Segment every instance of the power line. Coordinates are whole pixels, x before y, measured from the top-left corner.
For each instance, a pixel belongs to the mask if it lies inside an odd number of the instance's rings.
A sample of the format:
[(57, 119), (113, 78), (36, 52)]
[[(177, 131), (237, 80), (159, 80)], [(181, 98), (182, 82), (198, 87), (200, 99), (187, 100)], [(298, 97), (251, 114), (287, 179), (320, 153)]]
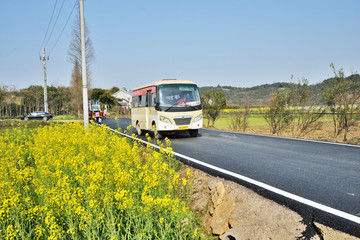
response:
[(39, 53), (40, 55), (41, 48), (42, 48), (46, 38), (49, 28), (51, 24), (52, 20), (55, 10), (57, 4), (57, 0), (56, 1), (53, 8), (51, 16), (46, 32), (40, 47), (39, 49)]
[(45, 47), (46, 47), (51, 37), (56, 25), (61, 12), (64, 4), (65, 0), (63, 0), (62, 4), (59, 11), (55, 22), (52, 29), (47, 41), (46, 40)]
[(69, 15), (69, 17), (68, 17), (66, 22), (61, 32), (54, 45), (51, 49), (49, 53), (49, 56), (52, 51), (53, 51), (61, 37), (70, 19), (70, 18), (72, 15), (77, 3), (78, 3), (78, 0), (76, 0), (72, 9), (71, 13)]

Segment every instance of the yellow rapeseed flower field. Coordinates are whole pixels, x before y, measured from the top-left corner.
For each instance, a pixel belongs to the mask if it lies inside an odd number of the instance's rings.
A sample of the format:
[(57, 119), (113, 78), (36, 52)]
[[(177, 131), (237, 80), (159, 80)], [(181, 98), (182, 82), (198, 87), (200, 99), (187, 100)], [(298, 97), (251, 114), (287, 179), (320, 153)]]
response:
[(0, 239), (199, 239), (199, 225), (184, 200), (184, 195), (192, 173), (187, 174), (186, 179), (179, 176), (175, 170), (170, 146), (164, 148), (159, 152), (118, 136), (101, 127), (90, 125), (86, 132), (80, 123), (67, 123), (65, 124), (50, 124), (37, 128), (15, 127), (0, 132)]

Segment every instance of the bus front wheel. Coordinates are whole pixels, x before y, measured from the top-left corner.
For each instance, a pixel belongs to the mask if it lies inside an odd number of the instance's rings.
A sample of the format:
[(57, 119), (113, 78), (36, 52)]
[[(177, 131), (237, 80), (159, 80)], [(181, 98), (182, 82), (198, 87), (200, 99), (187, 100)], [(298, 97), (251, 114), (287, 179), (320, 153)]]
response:
[(192, 129), (194, 130), (189, 130), (189, 133), (191, 137), (197, 137), (198, 133), (198, 129)]
[(136, 125), (136, 129), (138, 136), (141, 136), (142, 134), (142, 129), (140, 127), (139, 121)]
[(155, 123), (153, 122), (152, 128), (153, 130), (155, 139), (162, 139), (163, 137), (163, 135), (158, 131), (157, 130)]
[(155, 138), (158, 139), (162, 139), (163, 137), (163, 135), (157, 131), (155, 131), (154, 134)]

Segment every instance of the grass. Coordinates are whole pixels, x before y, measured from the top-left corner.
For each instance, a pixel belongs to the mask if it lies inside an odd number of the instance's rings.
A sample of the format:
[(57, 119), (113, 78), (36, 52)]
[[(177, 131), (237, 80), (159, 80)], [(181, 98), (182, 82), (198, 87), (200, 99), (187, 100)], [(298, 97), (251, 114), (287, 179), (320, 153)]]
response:
[[(222, 129), (226, 129), (230, 128), (228, 120), (230, 116), (226, 114), (222, 114), (215, 122), (214, 127), (217, 128)], [(260, 115), (256, 114), (257, 115), (251, 115), (248, 120), (249, 120), (249, 126), (262, 126), (267, 125), (267, 123), (264, 118)], [(204, 118), (203, 123), (204, 126), (207, 126), (208, 119)]]
[[(258, 114), (251, 114), (249, 118), (248, 119), (249, 123), (249, 127), (256, 126), (268, 126), (268, 124), (262, 115)], [(229, 122), (230, 115), (226, 114), (221, 114), (219, 118), (215, 121), (214, 128), (225, 129), (230, 129)], [(323, 122), (327, 122), (332, 121), (332, 119), (330, 115), (324, 115), (319, 121)], [(207, 127), (207, 122), (208, 122), (207, 118), (204, 118), (203, 121), (203, 125)]]
[(8, 120), (0, 120), (0, 131), (5, 131), (6, 129), (10, 129), (20, 127), (34, 128), (41, 126), (43, 126), (47, 124), (47, 122), (43, 122), (42, 120), (26, 121), (15, 119), (17, 120), (6, 119)]
[(78, 120), (80, 119), (76, 116), (66, 115), (56, 115), (58, 116), (54, 116), (51, 120)]
[[(4, 128), (8, 127), (9, 128), (22, 126), (22, 127), (26, 125), (28, 127), (36, 127), (46, 125), (46, 122), (43, 122), (43, 120), (38, 119), (26, 121), (18, 119), (0, 119), (0, 129), (6, 127)], [(49, 122), (61, 120), (78, 120), (80, 119), (76, 116), (68, 115), (57, 115), (50, 119)]]

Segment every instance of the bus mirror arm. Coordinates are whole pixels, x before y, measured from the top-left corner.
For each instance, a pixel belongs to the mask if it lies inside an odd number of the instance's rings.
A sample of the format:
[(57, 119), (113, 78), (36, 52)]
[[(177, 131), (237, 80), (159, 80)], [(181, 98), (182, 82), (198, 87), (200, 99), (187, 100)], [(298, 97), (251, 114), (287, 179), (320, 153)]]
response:
[(155, 109), (159, 109), (159, 102), (158, 97), (155, 97), (154, 100), (155, 105)]
[(155, 103), (155, 108), (156, 110), (160, 110), (160, 106), (158, 102)]

